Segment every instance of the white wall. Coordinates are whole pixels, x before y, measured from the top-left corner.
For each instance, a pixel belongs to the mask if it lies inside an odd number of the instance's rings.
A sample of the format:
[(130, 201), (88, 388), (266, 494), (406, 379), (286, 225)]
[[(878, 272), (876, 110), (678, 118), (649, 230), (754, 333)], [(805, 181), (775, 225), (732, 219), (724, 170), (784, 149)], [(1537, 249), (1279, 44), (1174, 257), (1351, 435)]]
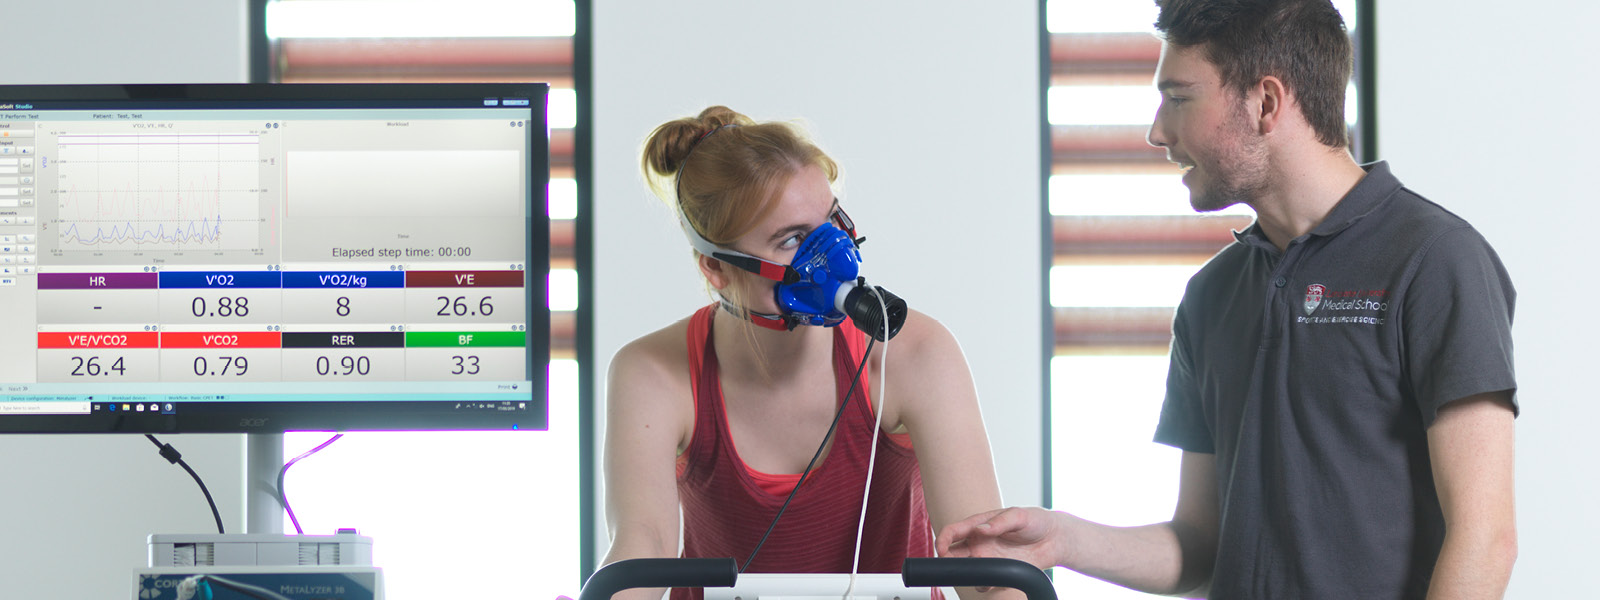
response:
[[(133, 585), (132, 571), (146, 564), (145, 537), (151, 533), (214, 533), (215, 524), (198, 487), (181, 468), (162, 459), (153, 445), (138, 435), (2, 435), (0, 439), (0, 576), (7, 598), (128, 598)], [(13, 50), (0, 73), (0, 84), (245, 82), (246, 78), (245, 0), (159, 0), (136, 2), (93, 0), (9, 1), (4, 2), (5, 46)], [(230, 532), (242, 531), (243, 439), (236, 435), (163, 436), (161, 441), (173, 444), (206, 482)]]
[(164, 83), (242, 83), (248, 79), (246, 21), (246, 0), (143, 0), (136, 2), (116, 2), (101, 0), (51, 0), (47, 2), (8, 0), (3, 5), (6, 47), (16, 49), (0, 71), (0, 83), (15, 84)]
[(1377, 2), (1379, 150), (1407, 185), (1472, 222), (1494, 244), (1519, 291), (1514, 330), (1520, 401), (1524, 411), (1517, 424), (1517, 491), (1520, 556), (1507, 598), (1530, 599), (1583, 595), (1579, 581), (1597, 556), (1593, 541), (1600, 533), (1600, 482), (1591, 459), (1598, 455), (1588, 433), (1600, 415), (1589, 378), (1600, 328), (1590, 315), (1600, 287), (1593, 264), (1593, 233), (1600, 211), (1594, 178), (1594, 147), (1600, 128), (1593, 105), (1600, 88), (1593, 76), (1592, 32), (1600, 7), (1589, 2), (1549, 1), (1508, 4), (1486, 0), (1433, 0), (1422, 2)]
[(864, 274), (946, 324), (962, 344), (975, 376), (1006, 501), (1037, 505), (1041, 500), (1040, 222), (1037, 3), (1020, 0), (997, 2), (747, 2), (735, 0), (695, 0), (682, 2), (596, 2), (594, 15), (595, 209), (597, 397), (603, 399), (605, 366), (621, 344), (686, 316), (708, 301), (681, 233), (667, 211), (645, 188), (637, 164), (642, 140), (657, 124), (721, 103), (760, 120), (804, 118), (821, 145), (844, 166), (843, 199), (868, 242), (864, 250)]

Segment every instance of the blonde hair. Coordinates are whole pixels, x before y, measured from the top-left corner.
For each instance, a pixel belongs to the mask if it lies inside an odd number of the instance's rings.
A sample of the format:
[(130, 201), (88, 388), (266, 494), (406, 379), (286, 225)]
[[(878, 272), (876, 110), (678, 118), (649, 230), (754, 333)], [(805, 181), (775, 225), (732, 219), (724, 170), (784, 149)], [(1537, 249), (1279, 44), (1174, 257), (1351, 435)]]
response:
[(681, 208), (693, 227), (707, 240), (718, 245), (728, 246), (754, 228), (766, 215), (790, 178), (808, 165), (819, 166), (831, 182), (836, 181), (839, 170), (835, 161), (818, 148), (797, 126), (781, 122), (758, 123), (724, 106), (711, 106), (694, 117), (680, 118), (660, 125), (647, 137), (641, 163), (646, 179), (657, 196), (670, 205)]
[[(680, 208), (692, 227), (709, 242), (726, 247), (755, 228), (768, 214), (790, 179), (808, 165), (819, 166), (832, 184), (840, 172), (836, 162), (812, 142), (799, 127), (783, 122), (759, 122), (723, 106), (710, 106), (694, 117), (678, 118), (656, 127), (646, 140), (640, 165), (653, 192), (671, 207)], [(741, 299), (727, 298), (742, 307)]]

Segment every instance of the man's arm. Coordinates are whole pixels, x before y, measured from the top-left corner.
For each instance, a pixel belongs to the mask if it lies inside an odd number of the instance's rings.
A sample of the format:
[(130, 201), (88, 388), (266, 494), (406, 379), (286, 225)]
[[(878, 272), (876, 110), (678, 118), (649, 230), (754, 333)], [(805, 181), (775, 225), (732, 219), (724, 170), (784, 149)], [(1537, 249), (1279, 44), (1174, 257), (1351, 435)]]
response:
[(1444, 405), (1427, 433), (1434, 480), (1445, 521), (1445, 538), (1432, 578), (1428, 599), (1503, 598), (1517, 552), (1514, 506), (1513, 471), (1513, 414), (1509, 392), (1494, 392), (1467, 397)]
[(1215, 477), (1215, 457), (1211, 454), (1184, 452), (1182, 462), (1178, 504), (1172, 521), (1136, 527), (1113, 527), (1094, 523), (1063, 512), (1054, 512), (1036, 508), (1012, 508), (980, 514), (941, 529), (937, 543), (941, 555), (1016, 558), (1042, 568), (1061, 566), (1110, 582), (1147, 593), (1204, 596), (1209, 587), (1218, 538), (1219, 510)]

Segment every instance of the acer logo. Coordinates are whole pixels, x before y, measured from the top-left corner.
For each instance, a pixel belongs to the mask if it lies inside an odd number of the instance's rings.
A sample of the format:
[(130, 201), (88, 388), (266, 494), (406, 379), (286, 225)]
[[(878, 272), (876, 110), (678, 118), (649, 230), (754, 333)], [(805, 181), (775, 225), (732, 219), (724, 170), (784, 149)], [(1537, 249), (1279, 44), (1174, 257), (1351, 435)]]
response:
[(264, 417), (260, 418), (241, 418), (239, 425), (242, 427), (261, 427), (265, 425), (269, 419)]

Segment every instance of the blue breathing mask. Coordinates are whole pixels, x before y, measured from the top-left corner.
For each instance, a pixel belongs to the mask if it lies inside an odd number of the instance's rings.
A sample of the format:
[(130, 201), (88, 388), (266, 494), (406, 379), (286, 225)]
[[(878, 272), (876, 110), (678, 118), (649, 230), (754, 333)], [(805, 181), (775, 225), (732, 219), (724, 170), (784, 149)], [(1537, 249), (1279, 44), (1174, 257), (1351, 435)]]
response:
[(776, 315), (745, 310), (722, 301), (723, 308), (764, 328), (786, 331), (801, 325), (834, 327), (848, 317), (861, 329), (882, 342), (899, 333), (908, 313), (905, 301), (881, 287), (869, 286), (859, 275), (861, 259), (858, 246), (866, 239), (856, 237), (854, 224), (835, 201), (835, 206), (829, 220), (809, 233), (798, 248), (790, 265), (783, 265), (715, 245), (696, 231), (679, 207), (680, 224), (693, 247), (702, 254), (775, 282), (774, 290), (776, 302), (782, 312)]
[(716, 245), (707, 240), (697, 232), (679, 207), (680, 224), (693, 247), (702, 254), (775, 282), (774, 294), (782, 314), (774, 315), (750, 312), (751, 321), (770, 329), (789, 330), (799, 325), (835, 326), (847, 316), (838, 306), (844, 294), (857, 284), (860, 259), (858, 244), (865, 238), (855, 239), (853, 222), (836, 203), (829, 220), (808, 234), (799, 247), (790, 265), (784, 265)]
[(790, 267), (799, 277), (792, 283), (779, 282), (775, 287), (776, 300), (784, 315), (798, 324), (818, 326), (836, 326), (846, 317), (840, 306), (841, 287), (845, 293), (856, 284), (861, 260), (857, 242), (850, 234), (831, 223), (822, 224), (805, 238), (797, 250)]

